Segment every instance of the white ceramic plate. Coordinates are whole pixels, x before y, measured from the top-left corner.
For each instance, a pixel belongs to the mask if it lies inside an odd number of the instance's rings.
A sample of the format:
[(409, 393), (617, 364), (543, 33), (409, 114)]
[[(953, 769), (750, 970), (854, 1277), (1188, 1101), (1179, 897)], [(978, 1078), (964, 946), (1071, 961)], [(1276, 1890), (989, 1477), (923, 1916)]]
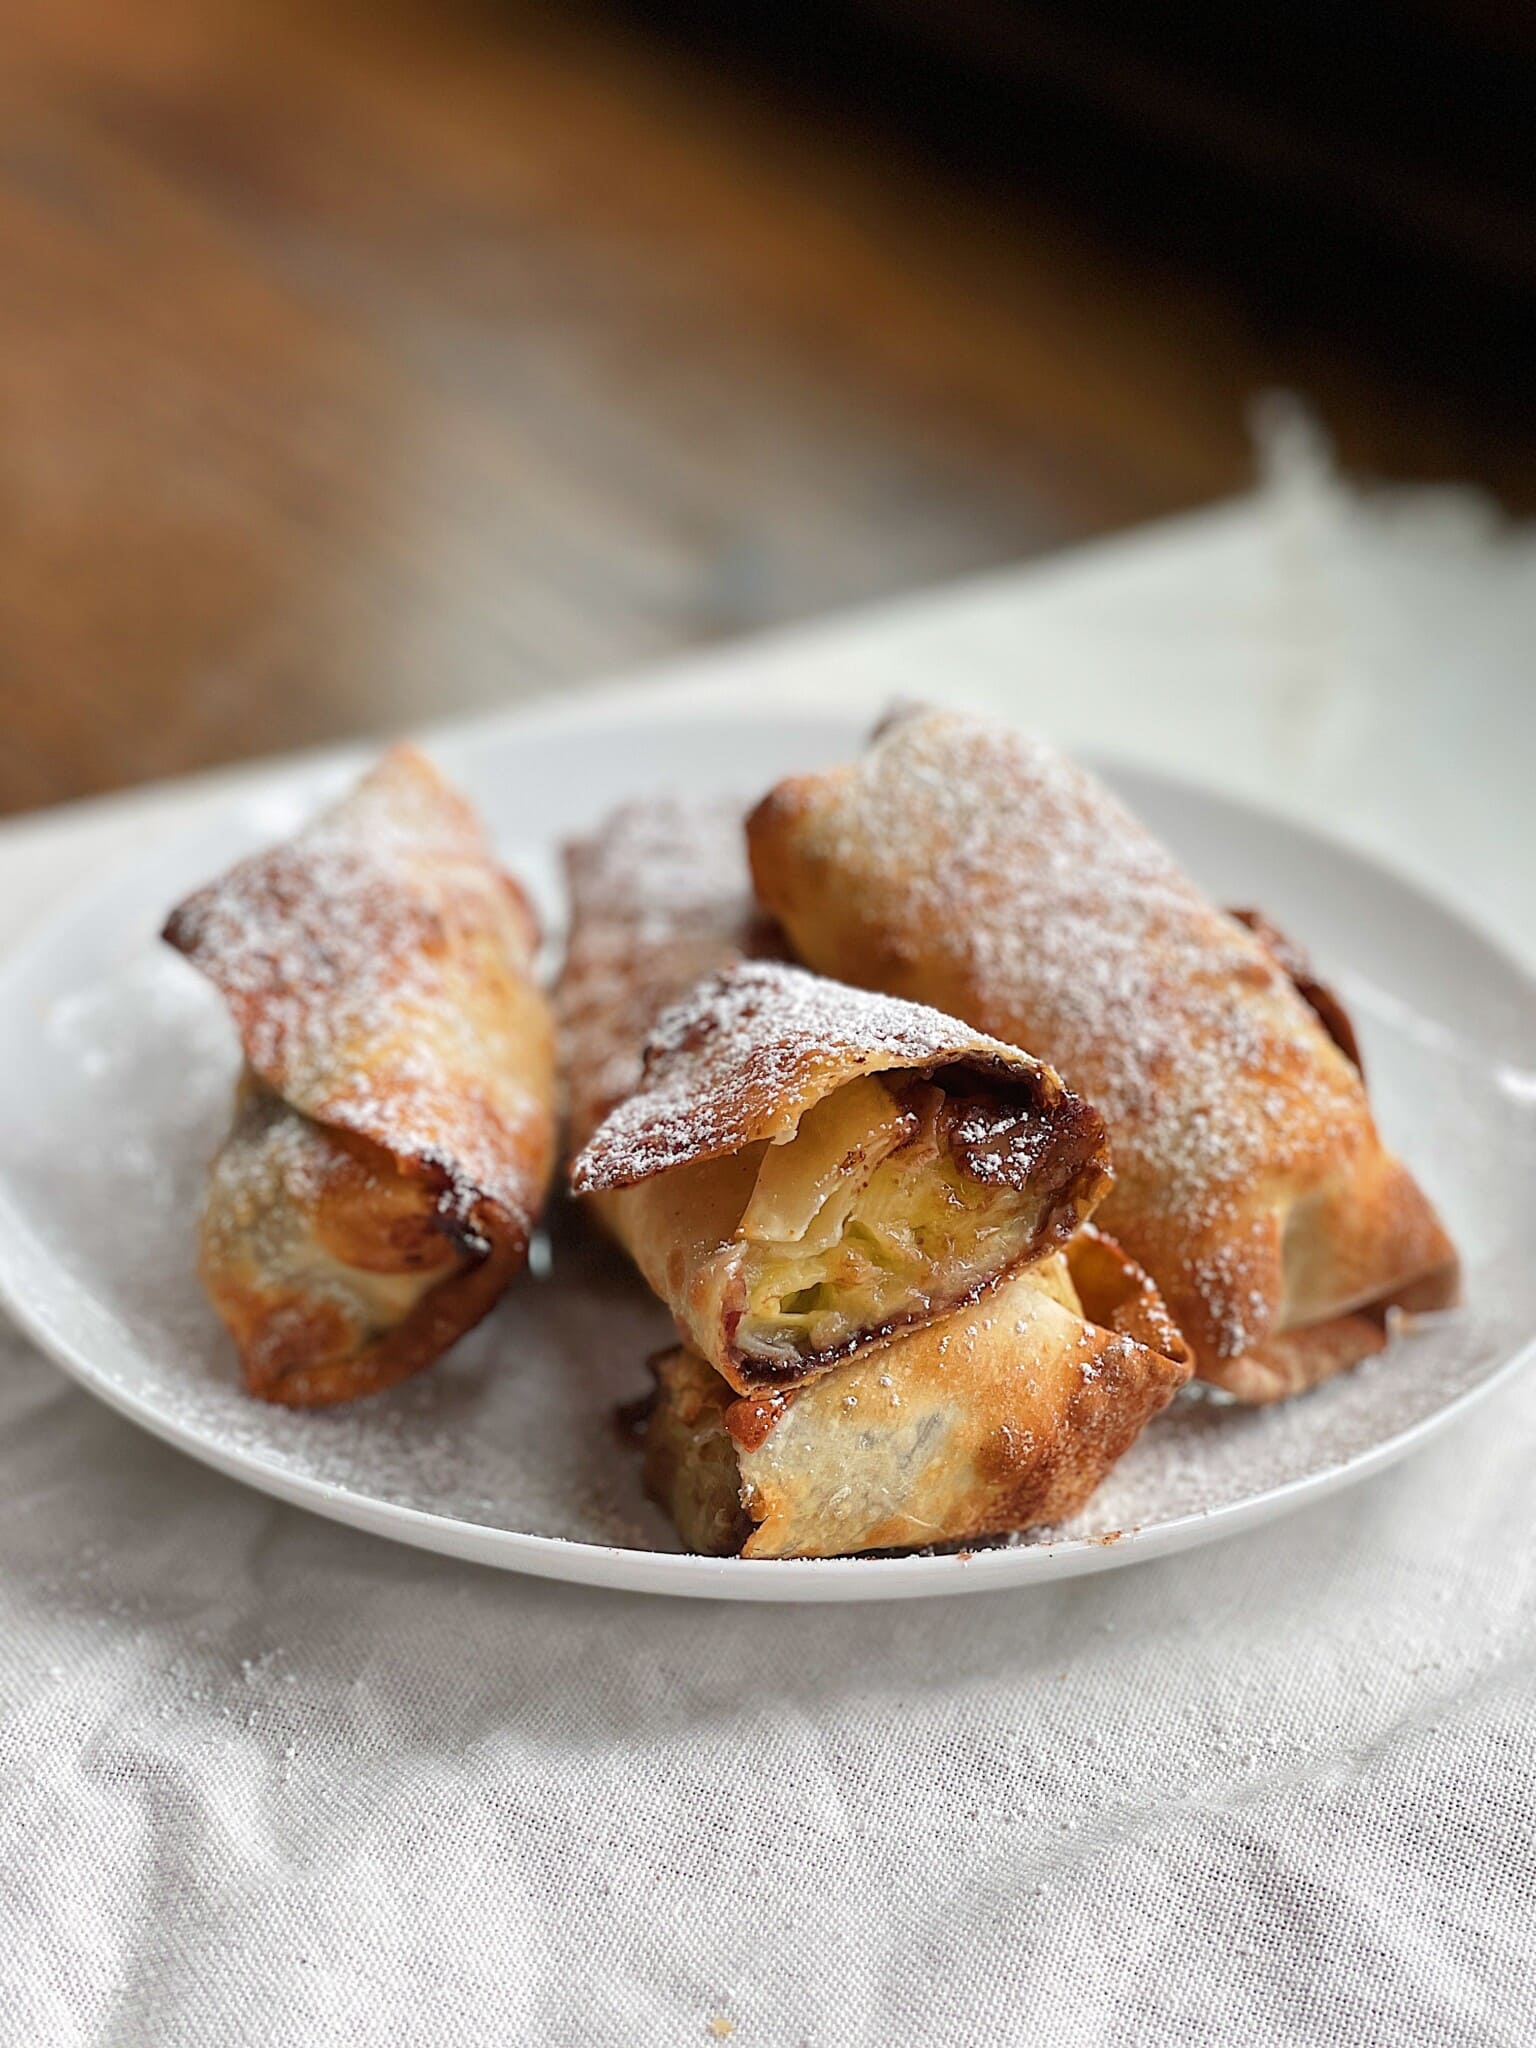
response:
[[(1260, 905), (1304, 942), (1352, 1000), (1382, 1125), (1422, 1175), (1468, 1255), (1468, 1307), (1402, 1333), (1386, 1355), (1284, 1409), (1252, 1412), (1188, 1393), (1144, 1435), (1076, 1524), (1046, 1540), (949, 1556), (753, 1563), (686, 1556), (639, 1488), (636, 1457), (609, 1417), (644, 1386), (643, 1358), (665, 1338), (666, 1321), (618, 1261), (558, 1214), (540, 1268), (450, 1358), (409, 1386), (346, 1410), (300, 1415), (248, 1400), (193, 1272), (193, 1233), (204, 1171), (226, 1120), (236, 1052), (219, 1000), (154, 936), (169, 905), (242, 853), (289, 830), (354, 772), (354, 762), (278, 771), (206, 827), (104, 881), (11, 957), (0, 977), (0, 1288), (23, 1325), (87, 1388), (156, 1434), (253, 1487), (398, 1540), (515, 1570), (615, 1586), (700, 1596), (779, 1599), (900, 1597), (1037, 1582), (1165, 1553), (1249, 1526), (1358, 1478), (1404, 1453), (1515, 1368), (1536, 1334), (1536, 1000), (1524, 973), (1483, 936), (1402, 880), (1303, 829), (1156, 775), (1109, 768), (1111, 779), (1222, 901)], [(860, 742), (862, 719), (723, 704), (703, 710), (637, 694), (599, 723), (586, 706), (497, 722), (433, 741), (431, 752), (483, 811), (507, 859), (559, 919), (554, 848), (626, 796), (657, 790), (757, 793), (782, 773), (843, 757)]]

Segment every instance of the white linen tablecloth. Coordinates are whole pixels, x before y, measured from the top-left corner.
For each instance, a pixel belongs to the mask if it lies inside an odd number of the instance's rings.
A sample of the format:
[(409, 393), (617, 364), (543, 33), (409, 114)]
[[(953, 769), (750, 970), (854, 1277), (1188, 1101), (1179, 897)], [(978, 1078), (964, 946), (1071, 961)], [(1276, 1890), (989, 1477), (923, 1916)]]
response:
[[(667, 1602), (520, 1579), (391, 1546), (260, 1498), (136, 1432), (0, 1331), (0, 2041), (19, 2044), (616, 2044), (887, 2048), (923, 2043), (1528, 2043), (1536, 2039), (1536, 1375), (1518, 1381), (1414, 1460), (1303, 1515), (1190, 1555), (1042, 1590), (887, 1606), (801, 1609)], [(1468, 501), (1436, 495), (1365, 506), (1296, 461), (1254, 501), (1070, 561), (690, 665), (691, 686), (991, 697), (1063, 736), (1152, 757), (1318, 818), (1460, 893), (1528, 952), (1535, 945), (1536, 547)], [(49, 893), (211, 801), (207, 790), (158, 792), (0, 833), (0, 914), (13, 927)]]

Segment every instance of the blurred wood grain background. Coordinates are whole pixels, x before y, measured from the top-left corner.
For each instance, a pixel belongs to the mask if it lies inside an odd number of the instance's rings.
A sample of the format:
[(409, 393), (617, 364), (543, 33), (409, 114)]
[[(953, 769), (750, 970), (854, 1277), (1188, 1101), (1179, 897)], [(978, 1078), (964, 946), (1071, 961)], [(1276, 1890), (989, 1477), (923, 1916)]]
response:
[[(851, 31), (811, 62), (783, 29), (747, 37), (718, 10), (459, 0), (145, 0), (0, 3), (0, 810), (40, 804), (166, 773), (482, 705), (1098, 535), (1238, 489), (1250, 475), (1250, 401), (1276, 385), (1304, 392), (1362, 473), (1473, 478), (1519, 508), (1536, 500), (1536, 454), (1513, 348), (1523, 283), (1492, 261), (1475, 288), (1384, 261), (1381, 288), (1257, 204), (1234, 253), (1177, 224), (1211, 167), (1165, 176), (1144, 134), (1100, 137), (1092, 91), (1072, 116), (1050, 62), (981, 45), (993, 89), (1046, 93), (1055, 142), (1020, 167), (978, 116), (968, 138), (963, 70), (949, 84), (949, 129), (909, 92), (923, 49), (883, 81)], [(1415, 276), (1451, 324), (1413, 319)]]

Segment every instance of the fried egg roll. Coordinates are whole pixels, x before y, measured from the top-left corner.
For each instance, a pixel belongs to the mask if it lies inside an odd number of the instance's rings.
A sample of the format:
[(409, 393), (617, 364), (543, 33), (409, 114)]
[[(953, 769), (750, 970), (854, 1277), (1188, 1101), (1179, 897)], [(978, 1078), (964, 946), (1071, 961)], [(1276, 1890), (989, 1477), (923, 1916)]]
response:
[(754, 905), (746, 855), (743, 804), (654, 798), (624, 804), (591, 836), (565, 848), (565, 865), (570, 914), (566, 951), (556, 998), (569, 1147), (578, 1151), (613, 1108), (639, 1086), (647, 1037), (663, 1013), (704, 977), (741, 957), (773, 957), (783, 951), (782, 937)]
[(777, 962), (747, 961), (706, 979), (663, 1018), (649, 1041), (641, 1083), (598, 1128), (572, 1167), (573, 1191), (604, 1198), (608, 1222), (673, 1315), (684, 1341), (742, 1393), (796, 1384), (898, 1331), (943, 1317), (1068, 1242), (1110, 1185), (1103, 1120), (1035, 1059), (923, 1006), (871, 995)]
[(354, 791), (289, 841), (243, 862), (174, 911), (163, 935), (216, 986), (229, 1008), (245, 1055), (232, 1130), (214, 1164), (201, 1229), (200, 1271), (208, 1294), (235, 1341), (251, 1393), (290, 1406), (325, 1405), (380, 1390), (427, 1366), (487, 1312), (522, 1264), (553, 1165), (555, 1130), (553, 1025), (533, 969), (538, 931), (523, 892), (500, 870), (470, 809), (414, 749), (394, 747)]
[(1105, 1474), (1190, 1375), (1189, 1353), (1145, 1277), (1108, 1241), (1083, 1232), (1065, 1254), (1053, 1253), (967, 1311), (897, 1339), (785, 1394), (742, 1399), (703, 1359), (681, 1346), (652, 1361), (657, 1390), (644, 1446), (647, 1484), (691, 1550), (752, 1558), (814, 1557), (975, 1541), (1062, 1522), (1081, 1508)]
[(858, 763), (780, 784), (748, 821), (756, 891), (809, 966), (870, 988), (933, 1004), (1006, 1041), (1030, 1045), (1105, 1114), (1117, 1178), (1099, 1219), (1151, 1275), (1194, 1348), (1199, 1373), (1241, 1399), (1269, 1401), (1302, 1390), (1382, 1346), (1388, 1306), (1445, 1307), (1457, 1294), (1456, 1250), (1414, 1177), (1381, 1144), (1341, 1010), (1292, 959), (1270, 927), (1250, 928), (1212, 905), (1166, 850), (1096, 779), (1038, 741), (979, 718), (927, 711), (890, 724)]

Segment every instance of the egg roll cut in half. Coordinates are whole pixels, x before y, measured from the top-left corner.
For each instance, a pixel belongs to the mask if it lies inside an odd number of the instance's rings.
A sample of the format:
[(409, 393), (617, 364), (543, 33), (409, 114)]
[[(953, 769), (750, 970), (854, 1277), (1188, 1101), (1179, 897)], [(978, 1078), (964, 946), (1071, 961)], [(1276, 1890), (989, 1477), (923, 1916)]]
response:
[(654, 798), (624, 804), (592, 835), (565, 848), (570, 917), (567, 946), (556, 997), (569, 1144), (578, 1151), (610, 1111), (639, 1085), (646, 1041), (662, 1013), (707, 975), (742, 957), (775, 957), (783, 951), (782, 938), (754, 904), (746, 855), (743, 804)]
[(398, 746), (349, 795), (288, 842), (245, 861), (174, 911), (164, 934), (221, 992), (245, 1053), (232, 1130), (214, 1165), (200, 1236), (204, 1286), (237, 1344), (250, 1392), (294, 1407), (328, 1404), (383, 1389), (428, 1365), (489, 1310), (520, 1266), (554, 1164), (553, 1022), (534, 974), (537, 929), (522, 891), (498, 869), (472, 812), (416, 751)]
[(1039, 742), (978, 718), (932, 712), (899, 718), (854, 765), (782, 783), (748, 821), (756, 890), (809, 966), (865, 986), (932, 1003), (1047, 1059), (1106, 1116), (1117, 1178), (1100, 1220), (1151, 1274), (1195, 1350), (1199, 1373), (1244, 1400), (1271, 1400), (1299, 1391), (1381, 1347), (1388, 1306), (1445, 1307), (1457, 1296), (1456, 1251), (1415, 1179), (1380, 1143), (1342, 1010), (1310, 977), (1269, 926), (1250, 929), (1209, 902), (1167, 851), (1096, 779)]
[(1095, 1236), (1035, 1264), (972, 1308), (851, 1361), (799, 1389), (767, 1397), (740, 1398), (704, 1360), (681, 1346), (652, 1361), (657, 1389), (644, 1440), (646, 1482), (690, 1549), (708, 1554), (774, 1558), (822, 1556), (973, 1541), (1060, 1523), (1079, 1511), (1110, 1468), (1190, 1375), (1190, 1354), (1146, 1278), (1109, 1242)]
[(642, 1084), (601, 1125), (573, 1166), (574, 1191), (605, 1197), (609, 1222), (673, 1317), (684, 1340), (742, 1393), (797, 1383), (899, 1330), (943, 1316), (1068, 1241), (1109, 1187), (1106, 1135), (1099, 1115), (1031, 1057), (924, 1007), (869, 995), (776, 962), (743, 962), (707, 979), (663, 1018), (649, 1042)]

